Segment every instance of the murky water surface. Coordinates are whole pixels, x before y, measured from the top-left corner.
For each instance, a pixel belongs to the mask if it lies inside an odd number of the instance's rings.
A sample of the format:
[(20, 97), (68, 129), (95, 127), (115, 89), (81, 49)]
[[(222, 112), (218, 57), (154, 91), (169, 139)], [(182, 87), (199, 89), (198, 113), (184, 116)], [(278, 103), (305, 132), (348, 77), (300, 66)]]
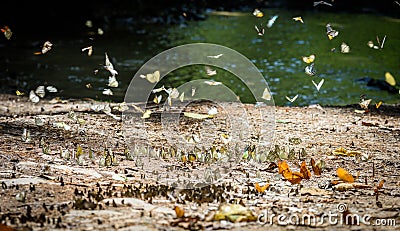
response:
[[(313, 12), (298, 12), (270, 9), (264, 11), (264, 18), (256, 18), (250, 12), (233, 14), (228, 16), (210, 12), (207, 21), (190, 22), (186, 25), (166, 26), (143, 25), (139, 28), (129, 26), (129, 21), (120, 23), (114, 27), (106, 28), (104, 35), (89, 39), (94, 36), (85, 34), (66, 37), (37, 38), (19, 43), (17, 27), (11, 41), (3, 43), (0, 48), (1, 56), (0, 68), (15, 80), (16, 88), (27, 93), (31, 89), (43, 84), (56, 86), (60, 91), (53, 96), (77, 98), (91, 98), (105, 100), (122, 101), (131, 79), (143, 64), (158, 53), (172, 47), (189, 43), (216, 43), (233, 49), (243, 54), (257, 66), (265, 77), (273, 94), (276, 105), (307, 105), (311, 104), (338, 105), (358, 103), (360, 95), (365, 94), (368, 98), (389, 103), (400, 103), (400, 95), (368, 86), (366, 81), (358, 81), (359, 79), (370, 78), (384, 80), (384, 74), (389, 70), (400, 83), (400, 20), (374, 15), (317, 13)], [(223, 82), (246, 102), (251, 102), (252, 98), (246, 88), (231, 74), (221, 69), (215, 68), (218, 74), (211, 77), (207, 75), (204, 66), (197, 65), (179, 69), (171, 73), (160, 84), (177, 87), (188, 81), (201, 78), (208, 78)], [(121, 85), (113, 90), (114, 96), (101, 95), (108, 82), (108, 72), (104, 70), (104, 52), (107, 52), (119, 74), (117, 78)], [(302, 61), (302, 56), (306, 56), (316, 54), (315, 65), (318, 76), (310, 77), (303, 72), (307, 64)], [(49, 39), (54, 45), (52, 50), (44, 55), (33, 55), (42, 48), (40, 44)], [(383, 49), (372, 49), (366, 45), (370, 39), (377, 45), (376, 36), (381, 39), (386, 35), (386, 39)], [(340, 33), (332, 40), (327, 39), (325, 26), (328, 22)], [(257, 36), (254, 25), (262, 25), (266, 28), (264, 36)], [(89, 57), (81, 49), (90, 45), (94, 46), (93, 55)], [(311, 80), (319, 83), (321, 79), (326, 80), (318, 93)], [(268, 21), (274, 14), (279, 16), (271, 28), (266, 27)], [(350, 53), (341, 53), (342, 41), (350, 46)], [(298, 94), (298, 99), (292, 103), (286, 100), (286, 96), (292, 97)], [(305, 23), (296, 22), (291, 18), (301, 15)], [(92, 88), (85, 87), (90, 83)], [(93, 73), (97, 68), (98, 74)]]

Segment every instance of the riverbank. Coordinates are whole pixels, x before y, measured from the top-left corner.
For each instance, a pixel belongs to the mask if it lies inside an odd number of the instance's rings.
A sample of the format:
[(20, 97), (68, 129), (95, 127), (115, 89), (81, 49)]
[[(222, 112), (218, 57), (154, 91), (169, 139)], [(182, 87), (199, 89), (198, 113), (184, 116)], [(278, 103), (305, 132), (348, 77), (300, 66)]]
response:
[[(272, 225), (266, 222), (238, 222), (216, 221), (219, 206), (227, 202), (245, 205), (256, 217), (266, 211), (277, 215), (298, 216), (310, 214), (320, 216), (329, 212), (344, 215), (338, 209), (338, 204), (347, 204), (346, 213), (371, 216), (370, 222), (383, 221), (400, 223), (400, 163), (400, 110), (398, 105), (383, 105), (377, 109), (371, 104), (371, 112), (360, 114), (354, 111), (360, 109), (357, 104), (344, 107), (275, 107), (276, 125), (274, 143), (283, 150), (283, 157), (287, 149), (293, 148), (296, 154), (294, 158), (287, 153), (287, 162), (292, 169), (298, 169), (301, 161), (305, 160), (308, 166), (311, 159), (325, 162), (321, 176), (315, 176), (314, 172), (309, 180), (303, 179), (300, 185), (292, 185), (279, 174), (276, 166), (278, 158), (258, 165), (257, 175), (251, 175), (248, 163), (241, 164), (231, 170), (231, 175), (207, 190), (180, 190), (167, 187), (144, 177), (137, 161), (129, 160), (121, 131), (123, 122), (104, 113), (93, 111), (93, 105), (107, 105), (108, 103), (89, 100), (42, 100), (37, 104), (33, 104), (24, 97), (0, 95), (0, 180), (2, 184), (0, 195), (2, 202), (0, 206), (0, 219), (3, 224), (18, 229), (31, 230), (63, 229), (86, 230), (90, 229), (101, 230), (156, 230), (209, 229), (255, 230), (269, 228), (279, 230), (307, 230), (314, 226), (320, 230), (348, 230), (350, 226), (345, 224), (329, 224), (328, 221), (307, 225), (278, 224), (275, 217)], [(336, 172), (338, 167), (344, 168), (354, 176), (356, 184), (343, 189), (337, 188), (332, 182), (338, 179)], [(253, 184), (257, 182), (271, 185), (263, 192), (258, 192)], [(110, 147), (114, 156), (109, 164), (102, 157)], [(257, 114), (254, 105), (244, 105), (249, 115)], [(361, 223), (360, 229), (371, 230), (379, 227)], [(184, 216), (178, 219), (175, 206), (185, 210)], [(22, 137), (24, 128), (30, 133), (29, 139)], [(189, 163), (176, 161), (176, 165), (190, 167)], [(339, 147), (350, 152), (338, 154)], [(79, 145), (82, 149), (82, 158), (77, 154)], [(248, 214), (242, 214), (242, 220), (250, 219)], [(386, 180), (381, 188), (376, 188), (382, 180)], [(119, 117), (118, 111), (113, 109), (112, 113)], [(157, 131), (157, 125), (148, 127)], [(385, 226), (386, 231), (396, 227)], [(160, 136), (157, 140), (163, 139), (162, 134), (154, 132)], [(225, 110), (236, 110), (233, 106)]]

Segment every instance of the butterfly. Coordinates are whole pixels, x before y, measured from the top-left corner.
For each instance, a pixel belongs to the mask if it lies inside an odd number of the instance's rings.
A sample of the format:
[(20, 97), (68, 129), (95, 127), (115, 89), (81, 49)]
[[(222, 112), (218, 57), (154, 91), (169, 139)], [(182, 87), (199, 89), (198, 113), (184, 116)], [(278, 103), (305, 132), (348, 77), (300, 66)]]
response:
[(118, 73), (114, 68), (113, 64), (110, 61), (108, 56), (106, 52), (105, 53), (105, 64), (104, 68), (111, 73), (112, 76), (114, 76), (118, 74)]
[(257, 32), (259, 36), (263, 36), (265, 32), (265, 29), (260, 26), (260, 28), (257, 27), (257, 25), (255, 25), (255, 29)]
[(362, 98), (360, 103), (359, 104), (362, 109), (368, 110), (368, 107), (370, 103), (372, 100), (373, 99), (370, 99), (366, 100)]
[(324, 79), (322, 79), (317, 85), (314, 81), (313, 79), (312, 82), (317, 89), (319, 91), (322, 86), (324, 82)]
[(12, 32), (10, 28), (7, 26), (3, 26), (5, 27), (1, 28), (1, 32), (3, 33), (7, 40), (11, 40), (10, 39), (12, 35)]
[(307, 57), (303, 56), (302, 58), (303, 62), (307, 63), (308, 64), (312, 63), (312, 61), (313, 63), (316, 57), (315, 54), (313, 54)]
[(311, 76), (315, 76), (317, 74), (315, 69), (314, 67), (314, 63), (313, 63), (310, 65), (305, 67), (305, 73)]
[[(304, 178), (303, 173), (299, 172), (293, 172), (290, 170), (288, 165), (286, 161), (278, 161), (278, 172), (280, 175), (281, 173), (283, 177), (291, 183), (293, 184), (297, 184), (300, 183), (303, 178)], [(307, 169), (302, 170), (306, 173), (306, 177), (308, 177), (308, 169)], [(311, 173), (310, 174), (311, 176)]]
[(162, 95), (160, 94), (159, 96), (155, 96), (153, 100), (154, 103), (159, 104), (160, 103), (162, 99)]
[(104, 89), (102, 93), (104, 95), (109, 95), (109, 96), (113, 95), (113, 91), (112, 93), (111, 89)]
[(17, 96), (21, 96), (25, 94), (26, 93), (21, 92), (18, 90), (16, 90), (16, 94)]
[(253, 15), (257, 17), (258, 18), (262, 18), (264, 16), (263, 11), (262, 13), (259, 9), (255, 9), (253, 12)]
[(21, 138), (22, 141), (27, 143), (28, 142), (31, 140), (30, 132), (25, 128), (24, 127), (23, 132)]
[(223, 134), (220, 135), (222, 141), (225, 145), (229, 143), (232, 139), (232, 137), (228, 134), (223, 133)]
[(184, 100), (184, 92), (182, 92), (179, 98), (179, 99), (182, 103)]
[(333, 6), (333, 5), (324, 1), (317, 1), (319, 2), (314, 2), (313, 5), (314, 7), (320, 4), (323, 4), (329, 6)]
[(212, 70), (209, 66), (205, 66), (205, 69), (208, 76), (212, 76), (217, 74), (217, 71), (216, 70)]
[(52, 86), (47, 86), (46, 89), (48, 92), (53, 93), (57, 93), (58, 91), (56, 87)]
[(177, 218), (181, 218), (184, 217), (185, 212), (184, 209), (178, 206), (175, 206), (174, 208), (176, 215)]
[(272, 97), (271, 96), (270, 92), (268, 88), (265, 88), (264, 90), (261, 98), (269, 101), (269, 99), (270, 101)]
[(345, 169), (339, 167), (337, 170), (337, 174), (340, 179), (344, 181), (349, 183), (353, 183), (354, 181), (354, 179), (352, 175), (348, 173)]
[(218, 59), (219, 58), (224, 54), (217, 54), (219, 55), (211, 56), (206, 56), (209, 58), (213, 58)]
[(321, 166), (316, 164), (314, 159), (312, 158), (311, 157), (310, 164), (312, 167), (314, 174), (319, 176), (320, 174), (321, 176), (322, 168), (320, 167)]
[(118, 87), (119, 83), (118, 85), (118, 81), (117, 81), (115, 76), (109, 76), (108, 82), (108, 86), (110, 87), (114, 87), (114, 88)]
[(286, 99), (292, 103), (298, 98), (298, 95), (297, 95), (292, 98), (288, 98), (290, 97), (286, 96)]
[(376, 109), (377, 109), (382, 105), (382, 101), (379, 101), (379, 102), (374, 105), (376, 105)]
[(335, 30), (334, 31), (329, 23), (326, 25), (327, 33), (327, 35), (329, 39), (330, 40), (331, 40), (339, 34), (339, 32)]
[(149, 110), (145, 110), (147, 111), (143, 112), (143, 114), (141, 118), (144, 119), (150, 118), (150, 115), (153, 113)]
[(385, 82), (392, 86), (395, 86), (396, 84), (395, 78), (393, 76), (390, 72), (386, 72), (385, 75)]
[(151, 83), (156, 83), (160, 81), (160, 71), (156, 70), (158, 71), (155, 71), (155, 72), (144, 75), (140, 75), (141, 78), (145, 78), (146, 79)]
[(193, 97), (195, 95), (196, 89), (197, 88), (192, 87), (191, 90), (191, 96)]
[(221, 85), (223, 83), (215, 81), (211, 80), (213, 81), (204, 81), (204, 83), (209, 84), (207, 85), (214, 86)]
[(45, 87), (43, 86), (38, 86), (35, 91), (36, 95), (37, 95), (41, 98), (43, 98), (45, 95)]
[(341, 52), (344, 53), (349, 53), (350, 52), (350, 48), (346, 43), (342, 42), (341, 47)]
[(378, 36), (376, 36), (378, 44), (379, 44), (381, 50), (382, 49), (383, 49), (384, 44), (386, 39), (386, 35), (385, 35), (382, 41), (382, 44), (381, 44)]
[(264, 186), (260, 186), (258, 182), (256, 183), (254, 184), (256, 185), (254, 185), (257, 192), (262, 193), (271, 185), (269, 184), (265, 184)]
[(43, 46), (42, 49), (42, 54), (44, 54), (51, 50), (51, 49), (53, 45), (50, 41), (46, 41)]
[(271, 28), (275, 22), (278, 17), (278, 15), (275, 15), (271, 17), (268, 22), (267, 25), (268, 28)]
[(91, 56), (93, 52), (93, 50), (92, 46), (87, 46), (89, 47), (82, 48), (82, 52), (86, 51), (87, 50), (88, 54), (87, 52), (88, 56)]
[(297, 21), (301, 21), (299, 22), (304, 23), (302, 17), (300, 16), (298, 17), (294, 17), (293, 20)]

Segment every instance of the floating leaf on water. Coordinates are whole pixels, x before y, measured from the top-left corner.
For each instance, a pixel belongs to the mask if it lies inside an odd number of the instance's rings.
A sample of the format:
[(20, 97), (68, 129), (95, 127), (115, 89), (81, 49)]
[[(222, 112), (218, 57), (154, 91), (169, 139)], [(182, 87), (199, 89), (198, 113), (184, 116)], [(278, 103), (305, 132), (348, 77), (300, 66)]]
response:
[(155, 71), (155, 72), (144, 75), (142, 75), (144, 74), (140, 75), (140, 77), (145, 79), (149, 81), (151, 83), (156, 83), (160, 81), (160, 71), (156, 70), (158, 71)]
[(191, 118), (198, 119), (202, 119), (211, 118), (210, 115), (206, 114), (200, 114), (196, 113), (184, 112), (184, 116)]
[(345, 169), (339, 167), (337, 170), (337, 176), (342, 180), (345, 182), (352, 183), (354, 182), (354, 179), (352, 175), (348, 173)]
[(385, 80), (389, 85), (394, 86), (396, 85), (396, 83), (395, 79), (391, 73), (390, 72), (386, 72), (385, 75)]
[(297, 16), (299, 17), (294, 17), (293, 20), (298, 21), (302, 23), (304, 23), (303, 20), (301, 16)]

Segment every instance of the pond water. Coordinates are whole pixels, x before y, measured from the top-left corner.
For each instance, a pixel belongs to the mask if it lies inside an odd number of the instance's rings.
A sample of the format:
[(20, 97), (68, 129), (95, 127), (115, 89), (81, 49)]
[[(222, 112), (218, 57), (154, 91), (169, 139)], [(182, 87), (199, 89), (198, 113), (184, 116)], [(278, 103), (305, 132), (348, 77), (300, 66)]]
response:
[[(174, 46), (192, 43), (213, 43), (225, 46), (240, 52), (255, 64), (263, 74), (269, 85), (276, 105), (292, 105), (299, 106), (312, 104), (333, 105), (356, 104), (363, 94), (377, 102), (392, 103), (400, 103), (400, 95), (368, 86), (366, 81), (359, 80), (368, 78), (384, 80), (385, 72), (390, 72), (400, 83), (400, 20), (372, 14), (354, 14), (286, 11), (281, 9), (264, 10), (265, 17), (257, 18), (250, 12), (227, 13), (209, 12), (208, 18), (204, 21), (189, 22), (185, 25), (166, 26), (144, 25), (134, 28), (128, 20), (122, 20), (110, 27), (104, 27), (104, 36), (84, 34), (55, 37), (40, 37), (19, 39), (17, 27), (11, 40), (3, 43), (0, 48), (1, 54), (1, 71), (6, 73), (12, 83), (14, 93), (17, 89), (26, 93), (42, 84), (55, 86), (61, 91), (52, 95), (66, 98), (90, 98), (115, 101), (122, 101), (131, 79), (143, 64), (158, 53)], [(251, 102), (252, 98), (246, 88), (229, 72), (216, 68), (218, 74), (211, 77), (207, 75), (204, 66), (197, 65), (181, 68), (172, 72), (159, 84), (176, 87), (194, 79), (208, 78), (223, 82), (237, 94), (245, 102)], [(113, 89), (114, 96), (101, 95), (108, 82), (108, 72), (104, 70), (104, 52), (107, 52), (115, 68), (120, 73), (117, 77), (120, 86)], [(304, 68), (308, 65), (302, 61), (302, 56), (308, 56), (312, 54), (317, 55), (314, 63), (318, 76), (311, 77), (304, 73)], [(51, 41), (54, 45), (52, 50), (43, 55), (34, 55), (35, 51), (40, 51), (42, 43), (47, 40)], [(340, 33), (332, 41), (327, 38), (325, 26), (328, 22)], [(373, 49), (367, 46), (369, 39), (377, 45), (376, 35), (382, 40), (386, 34), (386, 38), (383, 49)], [(264, 25), (266, 34), (259, 36), (254, 28), (255, 25)], [(279, 15), (271, 29), (265, 26), (272, 15)], [(93, 45), (93, 55), (89, 57), (81, 49), (89, 45)], [(342, 41), (349, 45), (351, 53), (341, 53)], [(318, 92), (311, 80), (319, 83), (321, 79), (326, 80)], [(298, 99), (291, 104), (286, 98), (298, 95)], [(301, 15), (304, 23), (291, 19)], [(90, 83), (91, 89), (85, 86)], [(93, 29), (87, 28), (86, 33)], [(98, 74), (93, 73), (97, 68)]]

